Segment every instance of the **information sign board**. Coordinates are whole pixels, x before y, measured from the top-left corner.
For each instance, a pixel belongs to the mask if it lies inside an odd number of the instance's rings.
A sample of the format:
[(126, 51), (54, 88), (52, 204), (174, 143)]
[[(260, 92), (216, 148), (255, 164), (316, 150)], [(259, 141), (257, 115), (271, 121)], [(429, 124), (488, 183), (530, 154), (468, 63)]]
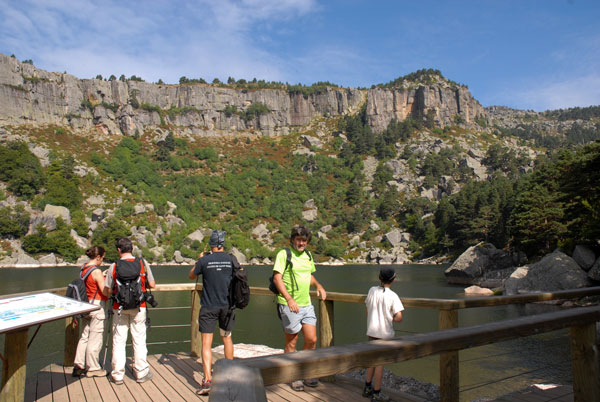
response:
[(99, 306), (77, 301), (73, 299), (51, 293), (41, 293), (39, 294), (32, 294), (4, 299), (0, 299), (0, 333), (4, 333), (31, 326), (96, 310), (100, 308)]

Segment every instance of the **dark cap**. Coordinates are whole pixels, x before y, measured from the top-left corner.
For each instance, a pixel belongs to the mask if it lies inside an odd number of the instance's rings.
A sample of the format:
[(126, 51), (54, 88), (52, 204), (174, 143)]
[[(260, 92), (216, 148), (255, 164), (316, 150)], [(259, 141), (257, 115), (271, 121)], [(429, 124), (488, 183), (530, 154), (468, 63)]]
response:
[(395, 279), (396, 275), (395, 269), (392, 267), (382, 267), (380, 271), (379, 278), (382, 282), (387, 283), (389, 283)]
[(227, 232), (223, 231), (214, 230), (211, 234), (209, 241), (209, 245), (210, 247), (214, 247), (223, 248), (225, 244), (225, 237), (226, 233)]

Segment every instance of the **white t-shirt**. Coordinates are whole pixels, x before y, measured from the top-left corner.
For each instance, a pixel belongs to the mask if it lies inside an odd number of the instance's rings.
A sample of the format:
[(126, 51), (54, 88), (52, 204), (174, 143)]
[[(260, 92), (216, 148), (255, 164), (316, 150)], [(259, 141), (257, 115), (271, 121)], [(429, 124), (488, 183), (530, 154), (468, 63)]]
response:
[(367, 307), (368, 316), (367, 317), (367, 336), (382, 339), (389, 339), (395, 337), (395, 332), (393, 326), (393, 318), (396, 313), (404, 310), (403, 304), (397, 294), (389, 288), (385, 288), (381, 286), (375, 286), (370, 288), (365, 302)]

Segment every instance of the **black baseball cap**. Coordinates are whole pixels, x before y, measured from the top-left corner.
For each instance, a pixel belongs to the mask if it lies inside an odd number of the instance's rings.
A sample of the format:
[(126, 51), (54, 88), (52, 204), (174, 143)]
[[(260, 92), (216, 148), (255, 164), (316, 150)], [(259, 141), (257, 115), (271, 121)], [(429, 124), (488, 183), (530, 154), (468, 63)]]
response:
[(396, 275), (395, 268), (391, 267), (382, 267), (380, 271), (379, 277), (382, 282), (389, 283), (395, 279)]
[(209, 241), (209, 245), (210, 247), (214, 247), (223, 248), (225, 244), (225, 237), (226, 233), (227, 232), (223, 231), (214, 230), (211, 234)]

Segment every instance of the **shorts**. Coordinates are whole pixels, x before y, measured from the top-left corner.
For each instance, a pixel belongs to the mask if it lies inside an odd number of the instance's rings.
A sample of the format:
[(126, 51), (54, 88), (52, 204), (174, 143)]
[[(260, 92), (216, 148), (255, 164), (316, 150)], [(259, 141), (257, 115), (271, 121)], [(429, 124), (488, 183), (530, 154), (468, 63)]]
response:
[(215, 326), (218, 320), (221, 336), (230, 336), (234, 326), (235, 320), (235, 310), (231, 309), (227, 306), (222, 307), (202, 307), (200, 311), (198, 319), (199, 325), (199, 331), (202, 333), (213, 333)]
[(285, 333), (291, 334), (295, 334), (300, 332), (302, 328), (302, 325), (311, 325), (316, 326), (317, 321), (313, 305), (303, 306), (299, 307), (299, 313), (290, 312), (289, 306), (278, 304), (278, 312), (279, 312), (283, 327)]

